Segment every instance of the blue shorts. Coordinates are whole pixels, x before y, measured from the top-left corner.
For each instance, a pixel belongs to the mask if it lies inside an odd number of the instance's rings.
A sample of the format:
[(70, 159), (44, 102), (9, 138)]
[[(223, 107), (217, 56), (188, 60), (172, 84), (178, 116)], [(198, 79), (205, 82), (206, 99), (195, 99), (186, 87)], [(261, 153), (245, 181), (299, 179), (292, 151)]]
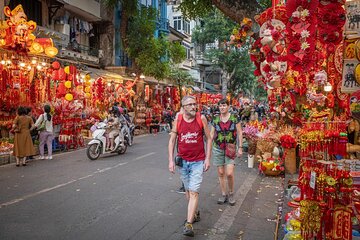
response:
[(179, 172), (181, 175), (181, 179), (184, 185), (185, 189), (185, 190), (198, 193), (200, 188), (200, 184), (202, 183), (203, 175), (203, 173), (204, 161), (188, 162), (190, 161), (183, 160), (183, 167), (179, 168)]

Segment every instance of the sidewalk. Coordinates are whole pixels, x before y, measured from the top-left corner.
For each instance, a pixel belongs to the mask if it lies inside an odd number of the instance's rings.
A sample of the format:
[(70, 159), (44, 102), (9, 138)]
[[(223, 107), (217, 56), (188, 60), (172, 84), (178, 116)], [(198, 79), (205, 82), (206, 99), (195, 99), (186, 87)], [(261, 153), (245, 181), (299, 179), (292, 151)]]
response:
[(282, 205), (284, 190), (284, 177), (269, 177), (258, 173), (257, 164), (255, 164), (255, 169), (249, 169), (247, 166), (247, 161), (245, 160), (240, 163), (241, 171), (247, 172), (251, 172), (251, 174), (258, 174), (249, 191), (246, 195), (243, 201), (233, 226), (231, 227), (238, 229), (238, 240), (269, 240), (273, 239), (277, 236), (276, 229), (279, 211)]

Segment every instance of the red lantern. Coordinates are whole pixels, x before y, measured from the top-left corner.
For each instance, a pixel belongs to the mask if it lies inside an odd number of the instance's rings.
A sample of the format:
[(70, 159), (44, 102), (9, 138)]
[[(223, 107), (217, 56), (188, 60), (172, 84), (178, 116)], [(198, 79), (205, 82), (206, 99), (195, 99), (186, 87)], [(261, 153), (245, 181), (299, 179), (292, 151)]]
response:
[(59, 74), (58, 70), (54, 70), (52, 73), (52, 79), (55, 80), (59, 80)]
[(77, 69), (76, 66), (72, 65), (70, 65), (69, 68), (70, 74), (76, 74), (77, 73)]
[(61, 68), (58, 70), (59, 74), (58, 72), (59, 76), (59, 80), (66, 80), (66, 74), (63, 68)]
[(52, 63), (52, 68), (57, 70), (58, 69), (60, 68), (60, 63), (57, 61), (56, 61)]
[(57, 97), (59, 97), (59, 98), (64, 96), (66, 94), (66, 90), (65, 86), (63, 82), (62, 82), (60, 83), (59, 84), (57, 90)]

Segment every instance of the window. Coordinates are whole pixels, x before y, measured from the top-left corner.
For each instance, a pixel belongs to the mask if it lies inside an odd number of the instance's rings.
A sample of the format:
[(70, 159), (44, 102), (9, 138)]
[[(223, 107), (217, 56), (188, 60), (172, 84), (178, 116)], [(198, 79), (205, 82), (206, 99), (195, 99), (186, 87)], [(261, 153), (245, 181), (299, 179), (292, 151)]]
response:
[(187, 59), (191, 59), (191, 49), (189, 45), (183, 42), (182, 44), (184, 47), (186, 51), (186, 57)]
[(185, 33), (190, 34), (190, 23), (188, 21), (184, 20), (183, 21), (183, 29), (182, 29)]
[(180, 16), (176, 16), (173, 18), (174, 20), (173, 19), (174, 23), (174, 29), (178, 30), (176, 31), (181, 31), (182, 29), (181, 22), (182, 24), (182, 17)]

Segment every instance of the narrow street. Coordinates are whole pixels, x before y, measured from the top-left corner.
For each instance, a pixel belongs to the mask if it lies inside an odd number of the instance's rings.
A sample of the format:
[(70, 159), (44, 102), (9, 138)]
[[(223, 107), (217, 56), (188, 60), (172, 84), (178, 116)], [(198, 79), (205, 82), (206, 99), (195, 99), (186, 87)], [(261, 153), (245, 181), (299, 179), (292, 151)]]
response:
[[(168, 135), (164, 133), (156, 135), (146, 135), (135, 138), (135, 144), (123, 155), (108, 155), (96, 161), (87, 160), (85, 149), (56, 155), (53, 160), (36, 160), (23, 167), (18, 168), (13, 164), (0, 167), (0, 240), (15, 239), (87, 239), (140, 239), (190, 239), (182, 235), (182, 226), (186, 216), (186, 203), (184, 195), (176, 192), (180, 185), (179, 174), (172, 175), (168, 172), (167, 159), (167, 149)], [(219, 196), (219, 188), (216, 170), (213, 166), (205, 175), (200, 194), (201, 221), (194, 224), (195, 239), (243, 239), (260, 240), (274, 239), (275, 222), (278, 205), (283, 191), (281, 178), (271, 178), (258, 175), (257, 169), (248, 169), (246, 161), (242, 160), (236, 169), (236, 196), (237, 202), (235, 206), (219, 205), (215, 202)]]

